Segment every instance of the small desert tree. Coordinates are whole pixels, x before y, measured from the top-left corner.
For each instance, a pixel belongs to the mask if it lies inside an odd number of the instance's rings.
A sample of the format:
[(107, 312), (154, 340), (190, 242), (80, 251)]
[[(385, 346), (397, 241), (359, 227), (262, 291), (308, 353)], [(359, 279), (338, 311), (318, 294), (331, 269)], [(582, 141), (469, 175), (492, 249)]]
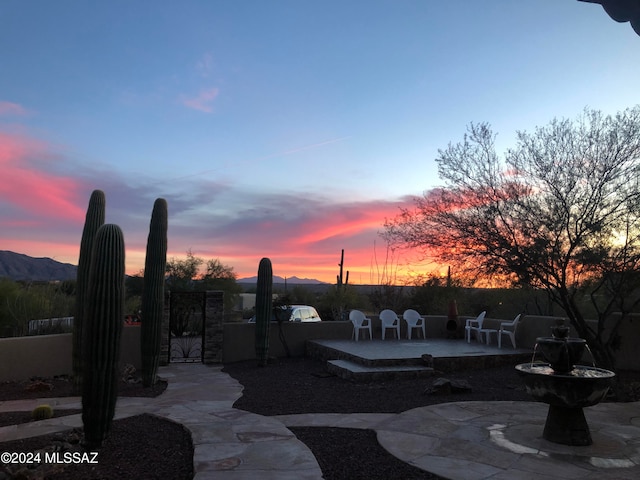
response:
[[(516, 145), (500, 159), (494, 147), (495, 136), (487, 124), (471, 125), (463, 140), (440, 151), (437, 159), (439, 174), (445, 183), (443, 187), (426, 193), (415, 201), (415, 209), (405, 209), (395, 218), (386, 223), (384, 233), (388, 239), (408, 246), (425, 248), (425, 253), (444, 263), (485, 278), (490, 277), (547, 290), (551, 299), (563, 309), (578, 335), (586, 339), (599, 365), (615, 369), (613, 351), (619, 340), (618, 323), (612, 319), (612, 313), (621, 311), (620, 319), (637, 306), (640, 269), (640, 106), (610, 116), (588, 109), (575, 120), (555, 120), (531, 133), (518, 132)], [(581, 300), (588, 297), (598, 315), (596, 327), (587, 322)]]
[(180, 259), (172, 258), (167, 261), (166, 266), (166, 280), (167, 286), (170, 290), (181, 291), (189, 291), (194, 290), (195, 282), (200, 276), (200, 268), (204, 261), (202, 258), (194, 256), (190, 249), (186, 254), (186, 259)]
[[(222, 263), (219, 259), (212, 259), (206, 260), (193, 254), (191, 250), (187, 250), (185, 259), (171, 258), (166, 262), (166, 282), (168, 290), (177, 291), (195, 291), (220, 290), (224, 292), (225, 298), (225, 314), (232, 310), (238, 296), (242, 292), (242, 288), (237, 282), (237, 276), (233, 267)], [(202, 269), (203, 265), (205, 269), (203, 273)]]
[(202, 275), (199, 289), (212, 290), (220, 290), (224, 291), (225, 297), (225, 303), (224, 308), (226, 313), (230, 312), (233, 308), (240, 293), (242, 293), (242, 288), (237, 282), (237, 276), (233, 267), (222, 263), (219, 259), (209, 259), (206, 263), (206, 272)]

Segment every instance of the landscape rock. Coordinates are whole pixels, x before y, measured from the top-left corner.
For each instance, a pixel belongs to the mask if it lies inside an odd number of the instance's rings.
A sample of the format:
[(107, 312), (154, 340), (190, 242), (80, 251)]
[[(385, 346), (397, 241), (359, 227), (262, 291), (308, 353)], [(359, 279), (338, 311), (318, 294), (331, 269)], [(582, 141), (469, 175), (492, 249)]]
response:
[(122, 375), (122, 381), (133, 384), (139, 383), (142, 379), (136, 376), (136, 368), (131, 364), (125, 364), (123, 368)]
[(472, 388), (468, 381), (456, 379), (456, 381), (441, 377), (434, 381), (431, 385), (424, 390), (423, 394), (436, 395), (445, 395), (461, 393), (472, 393)]
[(50, 383), (38, 380), (33, 381), (25, 386), (24, 390), (28, 392), (42, 392), (49, 391), (53, 389), (53, 385)]
[(423, 363), (424, 361), (425, 366), (432, 368), (433, 368), (434, 365), (433, 356), (429, 354), (424, 354), (421, 356)]

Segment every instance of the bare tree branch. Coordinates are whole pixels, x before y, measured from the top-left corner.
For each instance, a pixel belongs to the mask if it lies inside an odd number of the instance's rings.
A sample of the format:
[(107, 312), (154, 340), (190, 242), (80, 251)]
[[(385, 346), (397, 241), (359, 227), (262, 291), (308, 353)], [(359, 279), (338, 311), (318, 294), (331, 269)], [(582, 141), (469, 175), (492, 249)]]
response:
[[(398, 216), (385, 224), (385, 238), (391, 242), (423, 250), (426, 255), (471, 275), (498, 278), (516, 285), (524, 285), (547, 290), (554, 301), (563, 308), (580, 336), (586, 338), (600, 363), (613, 368), (612, 346), (616, 340), (610, 335), (604, 339), (605, 323), (615, 310), (625, 314), (640, 303), (637, 294), (640, 278), (640, 106), (609, 116), (587, 108), (576, 120), (556, 119), (532, 132), (518, 132), (516, 145), (501, 157), (495, 152), (495, 136), (488, 124), (470, 125), (461, 142), (438, 151), (438, 171), (445, 185), (415, 200), (415, 208), (402, 210)], [(593, 300), (598, 317), (598, 326), (594, 329), (586, 320), (580, 303), (585, 295)], [(607, 329), (616, 336), (616, 325)]]

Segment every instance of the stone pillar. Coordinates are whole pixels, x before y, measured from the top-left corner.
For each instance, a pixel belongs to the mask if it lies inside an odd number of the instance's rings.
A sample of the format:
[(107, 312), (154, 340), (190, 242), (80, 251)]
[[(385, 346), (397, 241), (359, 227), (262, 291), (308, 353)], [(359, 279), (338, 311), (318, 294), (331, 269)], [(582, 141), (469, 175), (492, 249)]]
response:
[(207, 291), (205, 299), (205, 322), (203, 363), (208, 365), (213, 364), (221, 364), (223, 360), (223, 334), (224, 312), (224, 292), (220, 291)]

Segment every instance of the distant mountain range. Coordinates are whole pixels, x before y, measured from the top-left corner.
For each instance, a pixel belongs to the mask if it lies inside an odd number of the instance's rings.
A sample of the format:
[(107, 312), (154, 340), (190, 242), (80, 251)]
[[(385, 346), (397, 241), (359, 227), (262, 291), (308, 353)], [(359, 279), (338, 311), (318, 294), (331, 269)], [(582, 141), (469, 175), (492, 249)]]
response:
[(77, 266), (71, 264), (58, 262), (50, 258), (36, 258), (10, 251), (0, 250), (0, 277), (8, 278), (12, 280), (31, 281), (61, 281), (75, 279), (77, 274)]
[[(75, 279), (77, 274), (77, 266), (71, 264), (58, 262), (50, 258), (36, 258), (10, 251), (0, 250), (0, 278), (8, 278), (12, 280), (29, 281), (45, 281), (68, 280)], [(293, 276), (286, 278), (286, 284), (295, 285), (326, 285), (326, 283), (315, 279), (301, 278)], [(256, 276), (236, 280), (241, 284), (256, 284), (257, 280)], [(285, 284), (285, 278), (280, 276), (274, 275), (273, 280), (273, 284)]]
[[(285, 278), (280, 276), (274, 275), (273, 278), (273, 284), (283, 284), (285, 283), (293, 285), (310, 285), (325, 284), (327, 283), (315, 279), (301, 278), (294, 276)], [(242, 278), (237, 280), (238, 283), (245, 284), (255, 284), (257, 281), (257, 276), (251, 276), (253, 277)]]

